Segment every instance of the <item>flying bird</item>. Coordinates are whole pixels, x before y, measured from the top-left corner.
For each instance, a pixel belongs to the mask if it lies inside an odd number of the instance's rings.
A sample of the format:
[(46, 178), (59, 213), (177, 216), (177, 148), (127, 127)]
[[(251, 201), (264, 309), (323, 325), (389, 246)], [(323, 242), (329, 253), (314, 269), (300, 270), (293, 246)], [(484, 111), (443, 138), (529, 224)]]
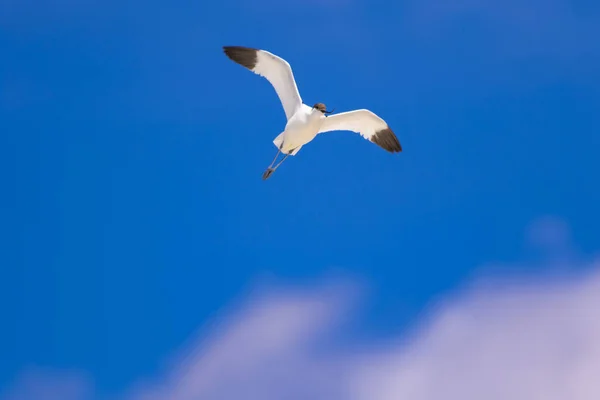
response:
[[(303, 103), (297, 87), (291, 67), (287, 61), (265, 50), (239, 46), (223, 46), (224, 52), (230, 59), (255, 73), (267, 79), (274, 88), (282, 104), (287, 120), (285, 128), (273, 141), (278, 150), (276, 155), (271, 164), (263, 174), (263, 180), (268, 179), (288, 156), (297, 154), (303, 146), (311, 141), (320, 133), (337, 130), (357, 132), (366, 139), (393, 153), (402, 151), (402, 147), (396, 136), (385, 121), (374, 113), (366, 109), (355, 110), (331, 115), (333, 111), (328, 111), (324, 103), (316, 103), (311, 107)], [(274, 166), (280, 153), (286, 154), (282, 160)]]

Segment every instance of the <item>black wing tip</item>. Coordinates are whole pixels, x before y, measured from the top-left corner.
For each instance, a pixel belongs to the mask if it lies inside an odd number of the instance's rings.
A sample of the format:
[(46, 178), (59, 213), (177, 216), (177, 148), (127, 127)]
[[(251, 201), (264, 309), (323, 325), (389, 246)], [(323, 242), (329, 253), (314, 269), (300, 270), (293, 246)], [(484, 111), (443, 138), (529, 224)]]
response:
[(223, 46), (223, 50), (227, 57), (233, 61), (251, 70), (255, 68), (257, 61), (257, 55), (258, 49), (240, 46)]
[(399, 141), (393, 131), (388, 126), (387, 128), (380, 130), (375, 133), (371, 139), (371, 141), (384, 149), (389, 152), (393, 153), (402, 152), (402, 147)]

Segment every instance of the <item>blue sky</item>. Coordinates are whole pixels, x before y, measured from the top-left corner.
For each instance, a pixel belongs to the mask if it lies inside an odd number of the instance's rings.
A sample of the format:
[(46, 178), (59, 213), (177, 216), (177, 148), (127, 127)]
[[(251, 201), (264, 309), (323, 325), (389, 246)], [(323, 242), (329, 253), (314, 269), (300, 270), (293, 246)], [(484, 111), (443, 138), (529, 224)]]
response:
[[(576, 253), (586, 258), (598, 251), (600, 112), (600, 6), (590, 1), (465, 1), (448, 6), (437, 0), (397, 2), (342, 0), (279, 3), (271, 0), (204, 2), (112, 2), (27, 0), (0, 4), (0, 172), (3, 194), (0, 198), (0, 305), (0, 393), (32, 366), (89, 372), (100, 397), (122, 392), (139, 378), (155, 375), (174, 352), (265, 281), (307, 286), (326, 276), (351, 276), (370, 288), (361, 323), (351, 328), (354, 336), (385, 337), (409, 330), (428, 305), (486, 271), (488, 264), (518, 263), (525, 274), (539, 269), (540, 254), (523, 239), (531, 222), (550, 214), (568, 223)], [(338, 112), (367, 107), (387, 120), (403, 145), (404, 152), (392, 155), (352, 133), (337, 132), (321, 136), (288, 161), (266, 182), (259, 178), (276, 152), (271, 140), (284, 128), (285, 115), (269, 82), (232, 63), (221, 51), (223, 44), (264, 48), (289, 60), (305, 103), (323, 102)]]

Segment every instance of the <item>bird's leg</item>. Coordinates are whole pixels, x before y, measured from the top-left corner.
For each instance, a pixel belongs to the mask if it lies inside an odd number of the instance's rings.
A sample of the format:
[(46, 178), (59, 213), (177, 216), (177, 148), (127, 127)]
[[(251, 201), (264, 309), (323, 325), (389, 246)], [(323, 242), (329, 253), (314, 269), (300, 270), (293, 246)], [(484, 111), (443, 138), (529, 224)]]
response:
[[(272, 167), (272, 166), (275, 161), (274, 159), (273, 162), (269, 168), (264, 172), (263, 176), (263, 180), (265, 180), (270, 177), (270, 176), (283, 162), (289, 155), (289, 153), (283, 157), (283, 159), (274, 167)], [(279, 155), (279, 151), (278, 154), (276, 155)], [(277, 158), (276, 156), (275, 160)]]
[(272, 162), (265, 172), (264, 171), (262, 179), (265, 180), (273, 173), (275, 169), (274, 170), (273, 165), (277, 159), (281, 151), (281, 146), (280, 146), (277, 153)]
[(275, 157), (269, 167), (268, 167), (269, 169), (272, 168), (273, 165), (277, 159), (277, 158), (279, 155), (281, 151), (281, 147), (280, 147), (277, 152)]
[(286, 154), (282, 160), (274, 167), (273, 166), (273, 171), (277, 169), (289, 155), (289, 154), (290, 153)]

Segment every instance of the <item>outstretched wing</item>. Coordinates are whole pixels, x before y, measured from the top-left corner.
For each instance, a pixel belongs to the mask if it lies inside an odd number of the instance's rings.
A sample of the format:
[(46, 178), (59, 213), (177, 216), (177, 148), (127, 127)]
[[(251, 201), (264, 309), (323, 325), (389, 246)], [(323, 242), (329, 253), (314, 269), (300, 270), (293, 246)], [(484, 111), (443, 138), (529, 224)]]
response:
[(237, 46), (224, 46), (223, 49), (225, 53), (230, 59), (257, 74), (266, 78), (273, 86), (283, 106), (287, 119), (290, 119), (301, 105), (302, 101), (289, 63), (283, 59), (267, 51), (263, 50)]
[(366, 139), (393, 153), (402, 151), (402, 147), (396, 136), (385, 121), (369, 110), (361, 109), (337, 114), (326, 117), (321, 126), (319, 133), (337, 130), (343, 130), (356, 132)]

